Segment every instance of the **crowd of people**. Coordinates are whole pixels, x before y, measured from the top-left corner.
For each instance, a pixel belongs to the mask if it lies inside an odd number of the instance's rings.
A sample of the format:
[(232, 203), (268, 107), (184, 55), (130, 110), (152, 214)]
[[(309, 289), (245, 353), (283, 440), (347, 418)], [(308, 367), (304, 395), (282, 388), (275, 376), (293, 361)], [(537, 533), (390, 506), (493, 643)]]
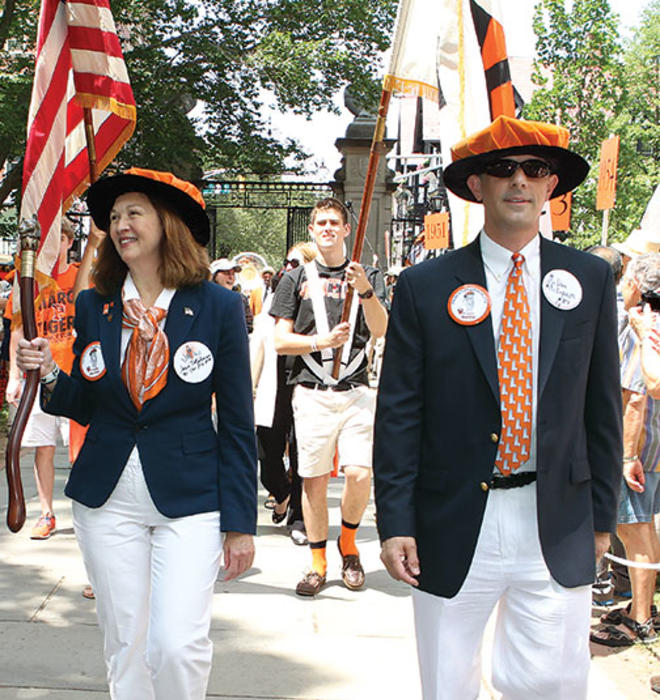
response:
[[(660, 243), (644, 232), (630, 237), (624, 259), (612, 248), (583, 253), (539, 236), (539, 216), (546, 201), (575, 189), (589, 173), (587, 161), (568, 148), (568, 130), (549, 124), (501, 117), (454, 146), (443, 182), (457, 197), (484, 205), (484, 227), (470, 245), (403, 270), (381, 270), (347, 259), (345, 243), (351, 231), (347, 209), (334, 197), (318, 201), (310, 213), (309, 241), (290, 248), (280, 268), (262, 267), (259, 282), (247, 291), (237, 287), (240, 260), (208, 260), (209, 223), (200, 190), (170, 174), (136, 168), (94, 183), (86, 197), (95, 228), (79, 267), (67, 266), (68, 235), (64, 227), (55, 291), (41, 300), (40, 337), (29, 343), (13, 328), (9, 396), (14, 402), (20, 391), (20, 371), (40, 369), (41, 396), (30, 420), (37, 428), (35, 470), (42, 513), (30, 536), (47, 539), (54, 531), (52, 461), (59, 415), (79, 425), (66, 493), (72, 499), (74, 527), (96, 601), (111, 696), (116, 699), (202, 700), (213, 659), (209, 632), (214, 584), (223, 563), (225, 581), (239, 576), (253, 565), (257, 507), (257, 464), (272, 522), (284, 526), (294, 544), (309, 546), (310, 565), (291, 590), (308, 599), (322, 594), (331, 564), (339, 569), (344, 587), (356, 592), (368, 583), (356, 539), (374, 482), (382, 562), (391, 576), (411, 586), (423, 700), (476, 698), (480, 690), (481, 641), (487, 620), (497, 605), (492, 684), (507, 698), (586, 699), (591, 601), (610, 605), (629, 577), (632, 599), (627, 607), (609, 609), (591, 640), (611, 646), (653, 641), (660, 623), (652, 603), (660, 546), (653, 520), (660, 507), (660, 325)], [(329, 552), (328, 483), (336, 472), (343, 475), (340, 528), (335, 553)], [(346, 321), (340, 320), (348, 289), (354, 290)], [(621, 554), (618, 569), (603, 558), (607, 551)], [(634, 240), (654, 249), (629, 252)], [(58, 353), (60, 333), (66, 331), (66, 352)]]

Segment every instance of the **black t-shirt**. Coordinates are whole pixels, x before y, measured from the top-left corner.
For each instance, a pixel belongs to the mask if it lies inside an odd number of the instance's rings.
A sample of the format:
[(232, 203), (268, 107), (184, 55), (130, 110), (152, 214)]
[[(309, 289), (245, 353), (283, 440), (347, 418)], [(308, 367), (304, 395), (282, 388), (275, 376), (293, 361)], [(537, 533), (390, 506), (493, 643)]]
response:
[[(317, 332), (311, 299), (308, 293), (307, 277), (304, 267), (300, 266), (284, 275), (277, 287), (269, 313), (274, 317), (294, 320), (293, 331), (298, 334), (313, 335)], [(327, 267), (315, 261), (323, 290), (329, 330), (333, 329), (341, 320), (342, 309), (347, 287), (344, 272), (350, 261), (346, 260), (340, 267)], [(348, 363), (363, 349), (371, 336), (360, 304), (358, 310), (354, 335)], [(304, 382), (319, 384), (324, 382), (305, 363), (301, 356), (295, 356), (288, 383), (294, 384)], [(380, 301), (384, 302), (386, 295), (382, 273), (376, 267), (364, 266), (366, 276)], [(341, 378), (340, 385), (368, 384), (366, 356), (356, 370), (349, 375)], [(317, 363), (321, 364), (321, 352), (312, 353), (312, 357)]]

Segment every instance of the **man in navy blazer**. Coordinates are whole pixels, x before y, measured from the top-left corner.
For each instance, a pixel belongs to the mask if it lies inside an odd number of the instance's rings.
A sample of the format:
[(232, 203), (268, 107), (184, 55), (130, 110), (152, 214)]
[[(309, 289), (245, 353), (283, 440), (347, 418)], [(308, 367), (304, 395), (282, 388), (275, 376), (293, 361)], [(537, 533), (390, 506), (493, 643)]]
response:
[[(610, 267), (601, 260), (539, 237), (539, 216), (546, 201), (574, 189), (585, 177), (589, 165), (568, 148), (568, 130), (553, 125), (499, 117), (487, 128), (456, 145), (445, 178), (446, 186), (461, 198), (484, 203), (485, 227), (471, 245), (406, 270), (399, 278), (388, 329), (376, 418), (374, 473), (382, 559), (391, 575), (412, 585), (424, 700), (477, 698), (481, 684), (480, 649), (484, 625), (499, 602), (494, 648), (493, 683), (506, 698), (578, 699), (586, 696), (590, 592), (597, 557), (605, 553), (614, 524), (622, 460), (615, 293)], [(532, 346), (532, 431), (528, 458), (507, 476), (494, 468), (503, 430), (497, 348), (512, 254), (520, 252)]]

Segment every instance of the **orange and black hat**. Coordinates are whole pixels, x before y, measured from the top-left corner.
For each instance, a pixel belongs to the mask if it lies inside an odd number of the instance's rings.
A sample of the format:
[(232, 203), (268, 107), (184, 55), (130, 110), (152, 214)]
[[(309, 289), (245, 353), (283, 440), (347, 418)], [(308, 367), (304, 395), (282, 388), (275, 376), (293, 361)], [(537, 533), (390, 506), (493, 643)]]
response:
[(96, 225), (104, 231), (109, 231), (109, 215), (117, 197), (128, 192), (140, 192), (154, 196), (172, 208), (189, 228), (196, 241), (204, 246), (209, 242), (210, 230), (209, 220), (205, 210), (205, 202), (199, 189), (192, 184), (175, 176), (171, 173), (139, 168), (131, 168), (115, 176), (100, 179), (89, 188), (87, 195), (87, 206)]
[(553, 165), (553, 171), (558, 177), (558, 182), (550, 198), (559, 196), (574, 189), (584, 180), (589, 170), (589, 165), (583, 157), (568, 149), (569, 133), (566, 128), (548, 123), (515, 119), (507, 116), (499, 116), (486, 128), (457, 143), (451, 150), (453, 162), (445, 168), (443, 175), (446, 187), (460, 198), (470, 201), (476, 201), (467, 184), (467, 178), (472, 174), (481, 174), (484, 165), (493, 162), (509, 155), (532, 155), (547, 159)]

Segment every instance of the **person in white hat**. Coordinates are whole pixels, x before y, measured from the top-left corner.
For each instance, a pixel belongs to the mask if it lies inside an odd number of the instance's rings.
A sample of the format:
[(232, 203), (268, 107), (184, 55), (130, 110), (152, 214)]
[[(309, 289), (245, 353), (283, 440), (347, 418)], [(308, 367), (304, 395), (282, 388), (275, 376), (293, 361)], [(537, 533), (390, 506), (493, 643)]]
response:
[(221, 258), (212, 262), (210, 266), (212, 281), (217, 284), (229, 290), (234, 291), (240, 295), (243, 304), (245, 320), (248, 333), (252, 333), (254, 317), (246, 296), (236, 289), (236, 274), (243, 269), (240, 265), (226, 258)]

